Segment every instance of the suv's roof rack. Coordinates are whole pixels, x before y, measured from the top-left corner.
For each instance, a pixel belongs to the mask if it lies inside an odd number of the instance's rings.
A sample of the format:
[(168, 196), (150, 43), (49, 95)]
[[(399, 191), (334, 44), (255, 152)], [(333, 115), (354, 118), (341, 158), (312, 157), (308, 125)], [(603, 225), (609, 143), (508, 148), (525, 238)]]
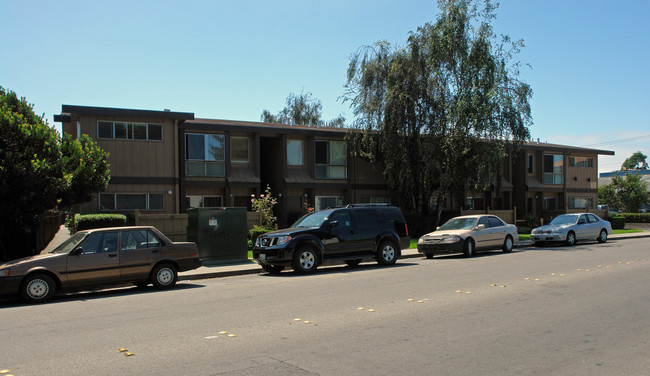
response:
[(356, 207), (384, 207), (389, 206), (392, 204), (384, 203), (363, 203), (361, 204), (349, 204), (345, 207), (347, 208)]

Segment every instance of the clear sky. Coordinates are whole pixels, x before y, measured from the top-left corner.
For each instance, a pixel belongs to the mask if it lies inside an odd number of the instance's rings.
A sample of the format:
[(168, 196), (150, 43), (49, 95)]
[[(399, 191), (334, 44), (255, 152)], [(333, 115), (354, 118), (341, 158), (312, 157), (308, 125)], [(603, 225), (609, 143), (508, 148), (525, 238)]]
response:
[[(412, 0), (381, 0), (167, 1), (100, 1), (0, 0), (0, 85), (33, 102), (37, 113), (46, 115), (50, 125), (63, 104), (193, 112), (199, 118), (259, 121), (263, 109), (278, 113), (289, 93), (310, 92), (322, 102), (325, 121), (342, 114), (351, 121), (352, 110), (338, 99), (343, 95), (349, 56), (360, 47), (383, 39), (403, 47), (410, 32), (427, 22), (433, 22), (438, 14), (436, 1)], [(502, 0), (494, 24), (497, 32), (525, 41), (526, 47), (516, 58), (533, 67), (522, 69), (522, 77), (534, 89), (532, 138), (545, 142), (616, 151), (615, 157), (600, 156), (600, 172), (618, 169), (623, 160), (636, 151), (650, 155), (650, 21), (650, 0)]]

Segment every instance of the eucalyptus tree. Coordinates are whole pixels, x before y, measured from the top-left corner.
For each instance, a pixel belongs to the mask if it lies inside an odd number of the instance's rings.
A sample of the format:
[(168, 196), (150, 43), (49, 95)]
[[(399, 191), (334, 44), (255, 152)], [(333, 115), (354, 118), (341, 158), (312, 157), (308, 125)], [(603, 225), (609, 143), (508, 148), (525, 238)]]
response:
[(324, 125), (340, 127), (344, 127), (345, 118), (341, 115), (327, 123), (322, 120), (322, 104), (320, 100), (312, 96), (312, 92), (302, 92), (298, 95), (290, 93), (286, 99), (284, 108), (276, 115), (265, 109), (259, 118), (262, 122), (290, 124), (319, 126)]
[(435, 22), (426, 24), (411, 32), (405, 47), (394, 47), (383, 41), (359, 49), (351, 58), (348, 70), (345, 100), (350, 101), (356, 116), (354, 127), (365, 131), (348, 132), (355, 153), (385, 164), (384, 174), (391, 188), (398, 191), (405, 206), (425, 216), (435, 206), (438, 220), (444, 202), (450, 199), (463, 200), (466, 190), (483, 191), (494, 178), (499, 185), (503, 161), (523, 142), (530, 138), (528, 128), (532, 123), (529, 101), (533, 89), (519, 78), (520, 63), (512, 60), (523, 46), (523, 40), (514, 41), (505, 35), (498, 39), (491, 24), (497, 7), (491, 1), (453, 0), (438, 0), (440, 13)]

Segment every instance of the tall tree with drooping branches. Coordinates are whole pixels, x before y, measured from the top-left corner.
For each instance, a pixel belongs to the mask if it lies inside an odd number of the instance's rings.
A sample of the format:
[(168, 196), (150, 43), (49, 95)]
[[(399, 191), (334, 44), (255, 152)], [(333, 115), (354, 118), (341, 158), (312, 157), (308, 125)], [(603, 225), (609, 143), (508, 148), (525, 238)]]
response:
[(503, 161), (531, 136), (528, 129), (532, 122), (529, 100), (533, 94), (530, 86), (518, 78), (520, 63), (512, 60), (523, 46), (523, 40), (514, 41), (505, 35), (498, 39), (491, 24), (494, 19), (497, 6), (490, 1), (458, 0), (438, 0), (440, 12), (435, 22), (426, 24), (411, 33), (405, 47), (394, 47), (384, 41), (360, 48), (351, 58), (348, 71), (345, 100), (350, 102), (356, 115), (355, 128), (364, 130), (349, 133), (348, 139), (353, 143), (353, 153), (385, 164), (384, 174), (391, 188), (399, 192), (403, 206), (422, 215), (428, 214), (433, 207), (439, 220), (443, 202), (450, 199), (463, 200), (467, 191), (482, 191), (493, 182), (499, 187)]

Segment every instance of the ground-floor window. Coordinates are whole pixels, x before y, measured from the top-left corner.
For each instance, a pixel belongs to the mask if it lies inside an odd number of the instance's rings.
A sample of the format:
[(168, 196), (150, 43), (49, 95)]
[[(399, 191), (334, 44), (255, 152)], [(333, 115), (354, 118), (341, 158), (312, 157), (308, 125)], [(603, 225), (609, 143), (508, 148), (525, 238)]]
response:
[(556, 210), (558, 209), (557, 204), (557, 199), (553, 197), (544, 197), (544, 210)]
[(369, 204), (367, 203), (374, 204), (381, 204), (385, 203), (386, 204), (390, 204), (391, 202), (390, 197), (376, 196), (362, 196), (361, 195), (359, 204), (360, 203)]
[(569, 200), (569, 208), (572, 209), (583, 209), (592, 208), (594, 207), (593, 202), (593, 198), (587, 197), (570, 197)]
[(100, 211), (143, 210), (163, 210), (163, 193), (101, 193), (99, 196), (99, 201)]
[(343, 202), (343, 201), (342, 197), (330, 196), (317, 196), (315, 197), (316, 201), (316, 210), (323, 210), (329, 208), (338, 207), (342, 206)]
[(185, 197), (186, 201), (186, 208), (214, 207), (223, 207), (222, 200), (222, 196), (194, 195), (189, 195)]

